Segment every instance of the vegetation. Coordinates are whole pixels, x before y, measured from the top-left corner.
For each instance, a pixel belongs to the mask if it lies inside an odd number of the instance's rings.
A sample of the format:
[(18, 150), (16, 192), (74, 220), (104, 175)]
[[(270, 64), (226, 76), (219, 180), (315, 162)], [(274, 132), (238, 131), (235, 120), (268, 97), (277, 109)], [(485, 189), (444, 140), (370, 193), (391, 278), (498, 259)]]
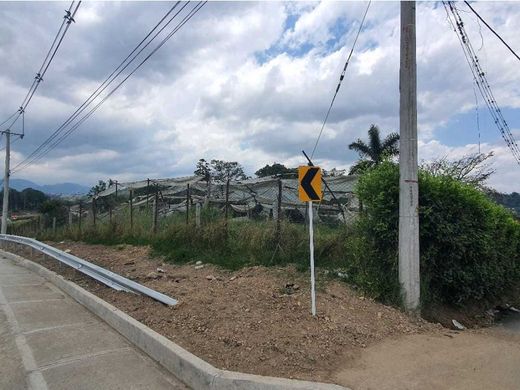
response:
[[(50, 198), (49, 196), (40, 191), (28, 188), (21, 191), (18, 191), (14, 189), (9, 189), (9, 206), (10, 210), (15, 211), (25, 210), (30, 211), (34, 211), (38, 210), (41, 205)], [(0, 208), (3, 203), (3, 189), (0, 193)]]
[[(112, 224), (106, 219), (98, 220), (95, 228), (90, 221), (85, 221), (81, 232), (76, 224), (71, 228), (64, 226), (58, 229), (56, 236), (50, 229), (42, 231), (37, 238), (44, 240), (60, 240), (65, 239), (80, 240), (94, 244), (115, 245), (119, 244), (150, 245), (154, 254), (163, 256), (168, 260), (178, 263), (182, 263), (199, 260), (232, 269), (253, 265), (278, 265), (292, 263), (302, 270), (308, 269), (308, 235), (304, 225), (282, 222), (278, 234), (275, 221), (230, 221), (226, 224), (220, 211), (212, 208), (206, 208), (202, 214), (202, 227), (197, 227), (193, 222), (193, 215), (190, 224), (185, 224), (185, 216), (180, 214), (161, 218), (156, 235), (152, 233), (152, 218), (150, 210), (134, 213), (134, 229), (130, 225), (128, 212), (121, 212), (114, 216)], [(315, 237), (316, 257), (319, 266), (331, 268), (339, 267), (343, 264), (348, 232), (348, 228), (334, 229), (321, 225), (316, 231)]]
[(98, 184), (97, 184), (91, 188), (87, 195), (89, 197), (91, 197), (96, 196), (107, 188), (107, 183), (104, 181), (99, 179)]
[(247, 177), (242, 166), (237, 162), (229, 162), (221, 160), (216, 160), (214, 159), (209, 162), (204, 159), (200, 159), (197, 164), (194, 173), (196, 175), (204, 177), (206, 181), (210, 179), (223, 182), (229, 180), (242, 180), (247, 179)]
[(284, 178), (293, 178), (297, 176), (297, 168), (288, 168), (284, 165), (276, 162), (271, 165), (266, 165), (260, 169), (255, 172), (255, 175), (260, 178), (265, 177), (276, 176)]
[[(450, 304), (460, 304), (478, 301), (496, 302), (507, 293), (520, 286), (520, 225), (508, 211), (489, 200), (486, 195), (472, 186), (448, 176), (437, 176), (422, 170), (419, 175), (419, 182), (421, 269), (423, 305), (435, 302)], [(350, 242), (350, 250), (354, 253), (349, 269), (351, 280), (382, 300), (395, 303), (399, 302), (398, 265), (398, 254), (397, 250), (398, 234), (399, 173), (397, 165), (390, 162), (384, 162), (363, 175), (358, 184), (358, 194), (365, 207), (356, 226), (356, 237)]]
[(349, 174), (357, 174), (365, 172), (368, 169), (379, 164), (391, 157), (398, 155), (399, 151), (398, 145), (399, 139), (399, 134), (395, 133), (391, 133), (383, 140), (381, 140), (379, 128), (375, 125), (371, 125), (368, 131), (369, 140), (368, 144), (359, 139), (349, 145), (349, 149), (357, 151), (362, 159), (359, 161), (350, 168)]
[(445, 157), (426, 164), (422, 164), (421, 168), (434, 176), (448, 176), (458, 181), (466, 183), (479, 188), (484, 188), (486, 180), (496, 171), (491, 168), (489, 160), (494, 156), (493, 152), (486, 153), (488, 154), (479, 153), (467, 155), (457, 160), (451, 161)]
[(520, 218), (520, 194), (516, 192), (512, 192), (511, 194), (505, 194), (492, 190), (488, 190), (486, 191), (489, 197), (499, 204), (503, 205), (505, 207), (511, 209), (515, 213), (518, 218)]
[[(419, 173), (419, 202), (422, 293), (423, 305), (427, 306), (433, 303), (460, 305), (475, 302), (497, 303), (510, 292), (520, 290), (520, 225), (511, 213), (490, 199), (517, 204), (519, 195), (515, 193), (509, 197), (483, 190), (485, 181), (492, 172), (486, 164), (489, 154), (468, 156), (456, 161), (439, 160), (422, 166)], [(40, 231), (40, 226), (34, 225), (41, 239), (70, 239), (111, 245), (120, 244), (150, 245), (154, 253), (172, 261), (181, 263), (200, 260), (233, 269), (254, 265), (278, 265), (292, 263), (302, 270), (308, 270), (308, 235), (304, 224), (289, 223), (290, 217), (283, 220), (278, 231), (276, 222), (254, 217), (250, 220), (224, 220), (222, 210), (209, 207), (203, 209), (201, 226), (195, 226), (193, 214), (188, 225), (182, 213), (159, 219), (157, 232), (153, 234), (151, 206), (134, 212), (134, 227), (130, 227), (128, 208), (116, 208), (112, 196), (98, 200), (98, 210), (114, 210), (113, 220), (99, 214), (96, 226), (84, 219), (81, 231), (78, 226), (59, 228), (55, 235), (50, 229)], [(391, 135), (381, 143), (377, 126), (370, 129), (370, 145), (364, 145), (361, 141), (351, 144), (351, 149), (359, 148), (367, 158), (357, 164), (361, 173), (356, 191), (363, 208), (357, 221), (352, 226), (317, 224), (315, 234), (316, 266), (342, 271), (348, 281), (382, 301), (395, 304), (400, 303), (400, 289), (398, 277), (399, 168), (389, 160), (396, 151), (397, 138)], [(238, 179), (246, 177), (239, 163), (213, 160), (209, 163), (201, 158), (194, 173), (216, 180)], [(294, 175), (295, 169), (276, 163), (257, 170), (257, 177)], [(59, 202), (46, 200), (39, 209), (48, 217), (55, 216), (64, 222), (63, 206)], [(326, 176), (342, 176), (345, 171), (333, 169)], [(100, 182), (92, 191), (101, 190), (104, 182)]]

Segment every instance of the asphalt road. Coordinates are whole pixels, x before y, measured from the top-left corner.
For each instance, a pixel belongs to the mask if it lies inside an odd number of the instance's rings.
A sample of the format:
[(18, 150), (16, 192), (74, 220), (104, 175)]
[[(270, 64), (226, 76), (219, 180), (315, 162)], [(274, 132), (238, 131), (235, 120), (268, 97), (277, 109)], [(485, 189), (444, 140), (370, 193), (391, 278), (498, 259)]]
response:
[(102, 389), (187, 389), (183, 384), (130, 344), (126, 340), (93, 314), (34, 273), (4, 258), (0, 258), (0, 389), (13, 390), (23, 389), (46, 390), (75, 389), (79, 390)]

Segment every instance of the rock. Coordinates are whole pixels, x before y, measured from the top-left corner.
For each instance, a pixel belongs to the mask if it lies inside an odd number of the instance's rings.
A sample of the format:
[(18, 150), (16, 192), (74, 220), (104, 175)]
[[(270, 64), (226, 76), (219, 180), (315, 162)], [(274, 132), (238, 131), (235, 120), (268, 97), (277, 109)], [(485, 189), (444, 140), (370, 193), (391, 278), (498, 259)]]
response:
[(202, 261), (198, 260), (200, 261), (196, 261), (195, 265), (201, 265), (202, 263)]
[(65, 249), (64, 252), (67, 253), (71, 253), (71, 249)]
[(377, 315), (378, 319), (381, 319), (382, 317), (382, 312), (378, 312)]
[(466, 329), (465, 326), (464, 326), (459, 322), (457, 320), (453, 319), (452, 322), (453, 326), (458, 330), (462, 330)]
[(135, 261), (127, 261), (129, 262), (125, 262), (124, 265), (134, 265), (135, 263)]
[(228, 280), (232, 281), (236, 279), (238, 277), (234, 276), (232, 277)]
[(212, 275), (207, 275), (206, 278), (208, 280), (215, 280), (216, 278)]
[(151, 272), (147, 274), (147, 278), (152, 279), (158, 279), (160, 276), (156, 273), (152, 271), (153, 272)]
[(60, 241), (59, 244), (64, 244), (66, 242), (64, 241)]
[(197, 265), (194, 267), (196, 270), (201, 269), (205, 266), (203, 265)]
[(516, 313), (520, 313), (520, 310), (512, 306), (511, 307), (510, 305), (509, 310), (514, 312)]
[(165, 270), (161, 268), (157, 268), (156, 271), (160, 273), (166, 273), (166, 271)]

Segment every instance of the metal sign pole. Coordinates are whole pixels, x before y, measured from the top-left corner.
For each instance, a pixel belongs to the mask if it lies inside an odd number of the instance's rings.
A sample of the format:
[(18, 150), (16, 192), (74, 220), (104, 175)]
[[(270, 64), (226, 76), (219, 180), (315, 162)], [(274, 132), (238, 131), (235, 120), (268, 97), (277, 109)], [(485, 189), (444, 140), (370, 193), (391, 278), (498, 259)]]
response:
[(313, 316), (316, 316), (316, 306), (315, 283), (315, 278), (314, 255), (314, 246), (313, 223), (313, 206), (312, 201), (308, 201), (309, 219), (309, 232), (310, 254), (311, 281), (311, 311)]

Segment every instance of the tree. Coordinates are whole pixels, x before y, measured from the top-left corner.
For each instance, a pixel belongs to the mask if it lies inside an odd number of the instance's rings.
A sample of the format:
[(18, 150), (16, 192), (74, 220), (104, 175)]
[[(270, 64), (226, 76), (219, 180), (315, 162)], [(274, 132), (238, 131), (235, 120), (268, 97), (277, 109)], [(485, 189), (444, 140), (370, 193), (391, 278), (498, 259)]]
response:
[(64, 203), (59, 199), (55, 198), (53, 199), (49, 199), (42, 203), (39, 209), (40, 213), (50, 218), (56, 218), (58, 224), (63, 224), (67, 219), (68, 214), (68, 210)]
[(421, 164), (421, 168), (435, 176), (448, 176), (465, 183), (470, 184), (476, 187), (483, 188), (486, 181), (495, 171), (488, 160), (494, 156), (492, 151), (486, 154), (482, 153), (477, 153), (464, 156), (457, 160), (450, 161), (445, 157), (435, 160), (430, 163), (425, 163)]
[(101, 180), (99, 180), (97, 185), (93, 186), (90, 190), (88, 194), (89, 198), (90, 197), (96, 196), (107, 188), (107, 184), (105, 181)]
[(255, 172), (256, 177), (267, 177), (271, 176), (286, 177), (284, 178), (291, 177), (295, 177), (297, 174), (297, 168), (288, 168), (284, 165), (276, 162), (271, 165), (266, 165), (262, 168)]
[(204, 159), (199, 159), (196, 166), (196, 170), (194, 172), (195, 175), (204, 177), (204, 180), (207, 181), (210, 179), (211, 175), (211, 168), (208, 162)]
[(196, 175), (204, 177), (206, 181), (211, 178), (213, 180), (223, 182), (229, 180), (242, 180), (247, 179), (247, 177), (242, 166), (237, 162), (229, 162), (221, 160), (217, 160), (213, 159), (209, 164), (205, 159), (200, 159), (197, 164), (196, 169), (194, 172)]
[(399, 143), (399, 133), (391, 133), (383, 140), (381, 140), (379, 128), (375, 125), (372, 124), (368, 132), (369, 140), (368, 144), (360, 139), (350, 144), (348, 149), (357, 151), (362, 158), (350, 168), (349, 174), (353, 174), (362, 173), (368, 169), (379, 164), (383, 161), (399, 154), (398, 141)]

